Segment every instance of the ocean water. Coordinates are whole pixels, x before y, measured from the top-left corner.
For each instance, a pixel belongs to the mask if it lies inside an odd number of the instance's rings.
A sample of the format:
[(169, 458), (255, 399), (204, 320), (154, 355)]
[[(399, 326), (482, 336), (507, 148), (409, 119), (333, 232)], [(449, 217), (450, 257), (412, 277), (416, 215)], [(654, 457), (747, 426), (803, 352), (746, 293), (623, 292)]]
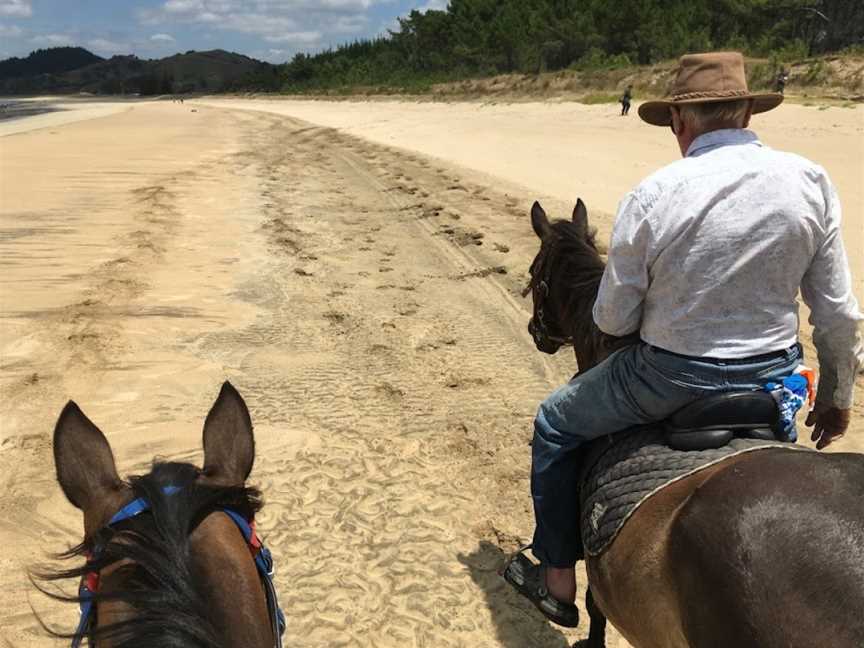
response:
[(15, 99), (0, 97), (0, 121), (4, 121), (37, 115), (45, 113), (54, 112), (60, 110), (50, 102), (41, 100)]

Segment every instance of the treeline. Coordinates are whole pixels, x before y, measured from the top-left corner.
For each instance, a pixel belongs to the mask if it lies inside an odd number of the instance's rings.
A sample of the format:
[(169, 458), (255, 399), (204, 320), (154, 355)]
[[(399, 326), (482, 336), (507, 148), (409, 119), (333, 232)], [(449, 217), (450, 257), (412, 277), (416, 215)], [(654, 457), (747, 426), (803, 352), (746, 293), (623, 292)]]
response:
[(409, 87), (433, 82), (504, 73), (535, 73), (572, 67), (587, 69), (651, 63), (692, 51), (737, 49), (758, 57), (776, 53), (789, 60), (864, 44), (864, 0), (452, 0), (445, 11), (411, 12), (388, 37), (352, 43), (314, 55), (298, 54), (274, 76), (259, 80), (258, 89), (277, 89), (293, 93), (352, 86)]

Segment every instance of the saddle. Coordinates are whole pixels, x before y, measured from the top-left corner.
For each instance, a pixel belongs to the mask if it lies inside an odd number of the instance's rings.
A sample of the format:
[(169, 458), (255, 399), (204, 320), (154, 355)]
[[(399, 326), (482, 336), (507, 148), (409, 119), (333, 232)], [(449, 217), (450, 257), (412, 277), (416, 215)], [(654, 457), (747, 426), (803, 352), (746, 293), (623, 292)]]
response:
[(628, 430), (595, 440), (577, 450), (580, 469), (580, 521), (582, 546), (577, 548), (581, 557), (599, 555), (611, 544), (624, 524), (649, 497), (674, 482), (738, 454), (773, 448), (782, 448), (799, 451), (804, 449), (779, 438), (779, 412), (775, 401), (768, 392), (723, 392), (697, 401), (680, 410), (664, 422)]
[(737, 437), (771, 441), (783, 441), (779, 436), (779, 413), (777, 404), (770, 393), (757, 391), (742, 392), (726, 392), (698, 400), (675, 413), (664, 422), (666, 444), (671, 448), (684, 451), (714, 449), (725, 446)]

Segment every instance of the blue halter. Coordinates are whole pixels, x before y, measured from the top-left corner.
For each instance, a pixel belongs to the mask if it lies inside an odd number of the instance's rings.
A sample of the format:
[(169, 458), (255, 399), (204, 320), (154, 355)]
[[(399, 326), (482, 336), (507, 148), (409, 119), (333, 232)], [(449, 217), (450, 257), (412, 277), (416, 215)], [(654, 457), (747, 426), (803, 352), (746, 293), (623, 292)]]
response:
[[(265, 590), (267, 605), (275, 639), (275, 648), (282, 648), (282, 639), (286, 626), (284, 614), (278, 605), (277, 594), (273, 583), (274, 567), (271, 553), (259, 539), (252, 524), (234, 510), (221, 509), (236, 525), (253, 553), (255, 564)], [(80, 608), (80, 620), (74, 637), (71, 644), (71, 648), (79, 648), (93, 621), (94, 595), (98, 587), (98, 574), (93, 572), (83, 577), (79, 588)], [(145, 498), (139, 498), (122, 507), (108, 522), (109, 527), (150, 510), (150, 504)], [(165, 486), (162, 490), (165, 495), (172, 496), (182, 489), (176, 486)]]

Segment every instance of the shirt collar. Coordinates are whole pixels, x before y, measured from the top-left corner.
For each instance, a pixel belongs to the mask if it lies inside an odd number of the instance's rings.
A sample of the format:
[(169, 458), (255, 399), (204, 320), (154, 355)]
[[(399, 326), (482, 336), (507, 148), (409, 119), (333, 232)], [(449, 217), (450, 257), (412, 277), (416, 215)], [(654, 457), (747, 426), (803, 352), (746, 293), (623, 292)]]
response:
[(693, 140), (686, 153), (686, 157), (697, 156), (719, 147), (730, 145), (753, 144), (760, 146), (762, 145), (754, 132), (746, 129), (721, 129), (704, 133)]

